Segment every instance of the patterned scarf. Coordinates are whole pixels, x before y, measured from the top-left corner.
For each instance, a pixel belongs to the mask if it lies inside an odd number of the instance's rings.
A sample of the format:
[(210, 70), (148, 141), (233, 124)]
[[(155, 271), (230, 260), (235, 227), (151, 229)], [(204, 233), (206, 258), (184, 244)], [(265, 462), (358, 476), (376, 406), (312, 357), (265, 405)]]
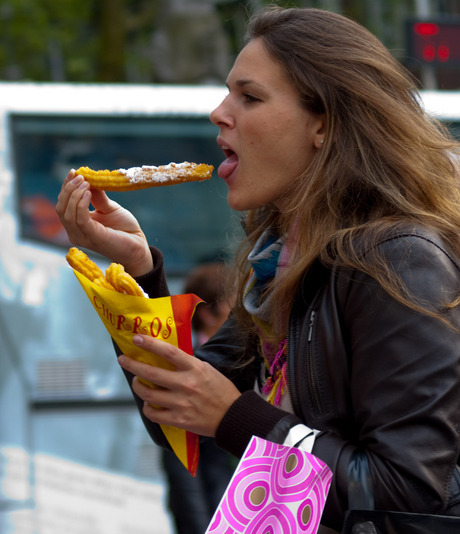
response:
[(268, 395), (267, 399), (271, 404), (279, 405), (286, 388), (286, 342), (285, 338), (279, 345), (273, 343), (272, 326), (269, 321), (271, 305), (271, 294), (266, 292), (268, 285), (279, 272), (287, 265), (289, 258), (288, 248), (285, 244), (285, 240), (277, 235), (273, 230), (269, 229), (262, 234), (248, 257), (251, 267), (250, 277), (245, 289), (244, 302), (245, 308), (251, 316), (258, 330), (262, 355), (269, 375), (261, 390), (262, 393)]

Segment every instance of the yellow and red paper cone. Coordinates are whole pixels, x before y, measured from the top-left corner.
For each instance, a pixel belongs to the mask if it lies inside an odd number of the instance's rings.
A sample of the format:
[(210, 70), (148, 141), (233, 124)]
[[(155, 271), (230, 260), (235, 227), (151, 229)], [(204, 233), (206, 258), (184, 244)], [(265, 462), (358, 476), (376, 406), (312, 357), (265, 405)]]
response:
[[(188, 353), (193, 355), (191, 327), (191, 320), (197, 304), (202, 301), (196, 295), (190, 294), (178, 295), (153, 299), (128, 295), (99, 286), (74, 269), (74, 273), (110, 335), (124, 354), (139, 361), (163, 368), (173, 368), (164, 359), (138, 347), (131, 342), (134, 334), (144, 334), (160, 339), (173, 345)], [(169, 425), (161, 425), (162, 430), (176, 455), (191, 474), (195, 477), (199, 456), (199, 436), (190, 432)]]

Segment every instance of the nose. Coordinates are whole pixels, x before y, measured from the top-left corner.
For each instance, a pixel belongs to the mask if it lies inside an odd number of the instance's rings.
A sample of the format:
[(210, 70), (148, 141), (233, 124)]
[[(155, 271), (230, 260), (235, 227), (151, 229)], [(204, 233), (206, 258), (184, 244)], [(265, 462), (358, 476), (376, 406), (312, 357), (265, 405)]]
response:
[(228, 100), (228, 96), (211, 112), (210, 117), (211, 122), (217, 126), (221, 127), (225, 126), (230, 127), (234, 121), (230, 113), (227, 98)]

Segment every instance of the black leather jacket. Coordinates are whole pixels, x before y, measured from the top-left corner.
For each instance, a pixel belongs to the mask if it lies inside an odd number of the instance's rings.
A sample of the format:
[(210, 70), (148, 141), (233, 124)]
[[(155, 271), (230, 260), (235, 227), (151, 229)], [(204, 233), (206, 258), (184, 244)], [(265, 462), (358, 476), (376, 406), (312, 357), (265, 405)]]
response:
[[(245, 348), (231, 318), (216, 336), (196, 352), (196, 356), (210, 362), (233, 380), (244, 393), (232, 406), (222, 420), (216, 435), (217, 444), (240, 457), (253, 434), (279, 443), (283, 442), (290, 427), (300, 422), (320, 431), (312, 452), (328, 464), (334, 475), (323, 517), (323, 524), (340, 530), (345, 511), (351, 506), (453, 515), (460, 515), (460, 472), (457, 465), (460, 454), (460, 333), (437, 319), (404, 306), (388, 295), (375, 280), (361, 272), (341, 269), (328, 270), (317, 263), (307, 273), (290, 317), (288, 340), (288, 387), (295, 415), (284, 412), (263, 401), (252, 389), (261, 366), (259, 361), (244, 369), (233, 364)], [(389, 268), (397, 272), (413, 297), (424, 306), (439, 309), (460, 294), (460, 263), (450, 256), (436, 236), (422, 230), (395, 233), (376, 245), (384, 257)], [(164, 441), (154, 424), (144, 421), (156, 443), (164, 445)], [(460, 329), (460, 311), (458, 307), (446, 315)], [(150, 278), (149, 294), (155, 297), (161, 285)], [(144, 288), (149, 285), (148, 276), (144, 281)]]

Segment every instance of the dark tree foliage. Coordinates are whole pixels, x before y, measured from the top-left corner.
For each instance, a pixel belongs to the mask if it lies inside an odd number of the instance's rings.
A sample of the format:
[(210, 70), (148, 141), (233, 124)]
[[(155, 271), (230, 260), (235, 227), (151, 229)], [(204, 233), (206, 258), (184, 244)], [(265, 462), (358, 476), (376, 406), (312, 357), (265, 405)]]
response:
[[(107, 82), (149, 83), (159, 82), (188, 83), (224, 82), (227, 65), (231, 64), (243, 42), (245, 25), (250, 15), (267, 4), (274, 3), (288, 7), (315, 7), (333, 10), (352, 17), (366, 26), (382, 40), (403, 63), (405, 58), (404, 19), (414, 14), (417, 2), (413, 0), (289, 0), (185, 0), (173, 2), (169, 0), (58, 0), (0, 0), (0, 80), (26, 81)], [(458, 2), (432, 0), (431, 4), (438, 12), (449, 13)], [(188, 51), (186, 61), (181, 61), (179, 55)]]

